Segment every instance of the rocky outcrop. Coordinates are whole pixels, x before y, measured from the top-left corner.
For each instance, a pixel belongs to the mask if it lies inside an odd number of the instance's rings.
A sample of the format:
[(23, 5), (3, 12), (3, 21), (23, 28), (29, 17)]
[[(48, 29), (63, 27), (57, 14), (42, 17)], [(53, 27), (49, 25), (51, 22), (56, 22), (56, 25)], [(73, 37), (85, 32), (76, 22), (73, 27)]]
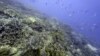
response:
[(31, 11), (27, 9), (25, 10), (22, 9), (22, 7), (18, 7), (10, 4), (12, 2), (8, 3), (10, 2), (7, 3), (7, 0), (1, 0), (0, 3), (0, 56), (100, 56), (98, 53), (98, 49), (89, 44), (88, 41), (87, 41), (84, 39), (78, 34), (71, 29), (70, 26), (62, 24), (60, 24), (60, 23), (56, 21), (51, 18), (44, 16), (42, 14), (35, 11)]

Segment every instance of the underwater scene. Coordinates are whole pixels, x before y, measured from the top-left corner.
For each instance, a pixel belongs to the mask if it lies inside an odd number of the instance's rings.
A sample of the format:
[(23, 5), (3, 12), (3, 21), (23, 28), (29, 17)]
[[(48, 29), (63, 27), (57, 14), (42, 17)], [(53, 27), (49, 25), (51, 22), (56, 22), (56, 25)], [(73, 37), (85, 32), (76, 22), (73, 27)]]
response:
[(0, 0), (0, 56), (100, 56), (100, 17), (100, 0)]

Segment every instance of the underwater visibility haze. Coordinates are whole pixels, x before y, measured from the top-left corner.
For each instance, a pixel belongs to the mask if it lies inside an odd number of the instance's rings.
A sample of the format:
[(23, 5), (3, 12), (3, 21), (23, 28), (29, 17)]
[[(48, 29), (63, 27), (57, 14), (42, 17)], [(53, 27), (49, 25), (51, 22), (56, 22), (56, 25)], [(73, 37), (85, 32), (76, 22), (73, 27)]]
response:
[(100, 18), (100, 0), (0, 0), (0, 56), (100, 56), (100, 37), (99, 39), (100, 33)]
[(50, 16), (54, 17), (59, 21), (65, 24), (68, 24), (69, 25), (76, 31), (87, 37), (87, 39), (93, 43), (98, 47), (100, 47), (100, 24), (99, 26), (100, 22), (100, 1), (98, 0), (16, 0), (19, 2), (23, 4), (27, 7), (33, 9), (31, 8), (35, 9), (34, 8), (40, 11), (41, 12), (42, 12)]

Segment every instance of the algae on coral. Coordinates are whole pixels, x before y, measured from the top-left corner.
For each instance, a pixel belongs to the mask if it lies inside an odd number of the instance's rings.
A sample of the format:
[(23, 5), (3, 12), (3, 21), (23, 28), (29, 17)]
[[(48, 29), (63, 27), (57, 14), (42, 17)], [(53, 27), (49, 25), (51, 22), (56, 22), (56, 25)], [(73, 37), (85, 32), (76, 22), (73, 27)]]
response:
[[(20, 5), (18, 8), (16, 5), (12, 5), (13, 1), (12, 3), (10, 0), (0, 0), (1, 4), (0, 2), (0, 56), (98, 56), (96, 55), (100, 56), (95, 50), (95, 52), (90, 49), (87, 47), (85, 46), (89, 43), (80, 38), (80, 40), (74, 37), (77, 36), (72, 33), (73, 31), (70, 27), (70, 26), (62, 24), (60, 24), (60, 23), (56, 21), (50, 20), (50, 18), (45, 16), (46, 15), (42, 15), (42, 14), (35, 11), (34, 10), (32, 11), (21, 8), (19, 7), (23, 5)], [(80, 35), (79, 37), (81, 37)], [(34, 13), (31, 13), (32, 12)]]

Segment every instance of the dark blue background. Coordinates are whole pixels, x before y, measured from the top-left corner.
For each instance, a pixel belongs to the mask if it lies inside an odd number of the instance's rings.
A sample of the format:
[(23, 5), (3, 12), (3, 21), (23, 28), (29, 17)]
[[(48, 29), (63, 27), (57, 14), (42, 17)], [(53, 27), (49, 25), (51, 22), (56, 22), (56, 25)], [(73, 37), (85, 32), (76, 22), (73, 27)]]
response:
[(87, 39), (95, 44), (100, 47), (100, 42), (99, 44), (100, 40), (100, 0), (16, 0), (19, 1), (29, 8), (34, 9), (36, 9), (50, 16), (55, 17), (61, 22), (66, 23), (64, 24), (68, 24), (76, 31), (83, 34), (83, 35), (87, 37)]

